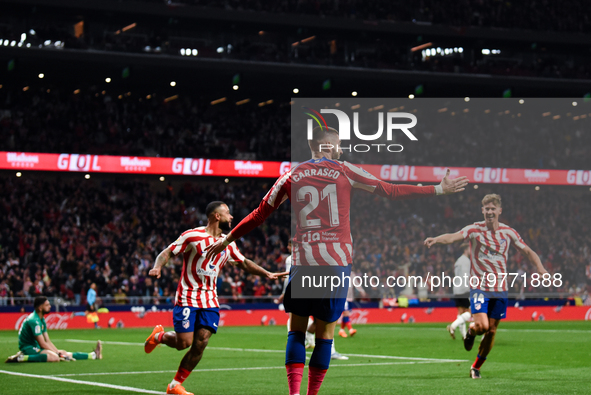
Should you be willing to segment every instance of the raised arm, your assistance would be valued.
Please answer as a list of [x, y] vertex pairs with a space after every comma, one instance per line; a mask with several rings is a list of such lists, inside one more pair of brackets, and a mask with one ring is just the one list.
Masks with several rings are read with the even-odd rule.
[[449, 179], [450, 171], [448, 168], [445, 176], [439, 185], [420, 186], [404, 185], [397, 185], [382, 181], [371, 175], [362, 169], [346, 162], [343, 167], [346, 175], [349, 179], [353, 188], [361, 189], [392, 200], [399, 200], [412, 199], [430, 196], [451, 194], [463, 191], [468, 183], [468, 178], [464, 176], [453, 179]]
[[277, 180], [273, 186], [265, 196], [257, 208], [246, 217], [227, 235], [225, 239], [220, 239], [206, 248], [206, 259], [210, 259], [214, 256], [222, 252], [229, 244], [250, 232], [263, 223], [269, 215], [279, 207], [283, 202], [289, 198], [291, 181], [291, 171], [288, 171]]
[[226, 245], [244, 236], [262, 224], [267, 219], [269, 215], [275, 211], [278, 206], [276, 207], [271, 206], [264, 198], [256, 209], [255, 209], [236, 226], [228, 235], [226, 239]]
[[464, 237], [461, 231], [460, 232], [443, 234], [436, 237], [429, 237], [424, 241], [424, 245], [429, 248], [434, 245], [437, 244], [445, 245], [463, 241]]

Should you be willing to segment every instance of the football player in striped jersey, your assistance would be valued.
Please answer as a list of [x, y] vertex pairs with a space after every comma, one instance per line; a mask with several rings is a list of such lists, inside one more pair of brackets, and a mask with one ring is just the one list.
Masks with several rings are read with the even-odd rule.
[[174, 331], [165, 332], [162, 325], [157, 325], [145, 342], [145, 352], [150, 354], [159, 343], [180, 350], [191, 348], [185, 355], [174, 378], [167, 388], [167, 394], [193, 395], [186, 391], [182, 384], [199, 362], [211, 336], [217, 332], [219, 321], [219, 307], [216, 284], [220, 271], [228, 262], [241, 268], [249, 273], [273, 280], [280, 278], [281, 274], [271, 273], [243, 256], [234, 243], [230, 244], [224, 252], [210, 259], [204, 255], [205, 248], [224, 236], [223, 232], [231, 230], [231, 222], [233, 218], [227, 205], [220, 201], [214, 201], [207, 205], [206, 214], [208, 221], [207, 226], [188, 230], [159, 254], [149, 275], [160, 278], [161, 268], [167, 264], [173, 255], [183, 254], [183, 267], [175, 298], [175, 304], [173, 312]]
[[470, 325], [464, 341], [464, 346], [467, 351], [471, 351], [476, 335], [484, 335], [479, 347], [479, 351], [476, 359], [470, 370], [470, 377], [474, 379], [481, 379], [480, 368], [485, 361], [493, 346], [496, 333], [500, 320], [506, 318], [508, 286], [507, 263], [509, 247], [512, 243], [536, 268], [538, 273], [542, 275], [547, 273], [538, 255], [528, 246], [524, 242], [519, 234], [512, 228], [498, 221], [502, 211], [501, 197], [496, 194], [489, 194], [482, 199], [482, 212], [484, 220], [465, 227], [460, 231], [427, 238], [423, 243], [429, 248], [436, 244], [448, 245], [457, 242], [470, 241], [470, 259], [471, 263], [469, 283], [470, 289], [470, 302], [471, 310], [474, 320]]
[[233, 242], [263, 223], [265, 219], [285, 201], [290, 199], [296, 221], [296, 230], [293, 240], [292, 265], [289, 284], [284, 299], [285, 311], [291, 312], [291, 324], [286, 351], [286, 368], [290, 395], [299, 394], [305, 359], [305, 335], [309, 316], [315, 316], [316, 330], [315, 346], [309, 365], [308, 395], [314, 395], [318, 393], [329, 366], [336, 323], [344, 309], [348, 287], [344, 283], [336, 293], [323, 287], [317, 288], [327, 296], [319, 297], [308, 296], [312, 290], [303, 286], [304, 272], [313, 275], [328, 268], [331, 273], [350, 278], [352, 259], [352, 242], [350, 224], [351, 195], [355, 189], [394, 200], [410, 199], [454, 193], [463, 191], [468, 182], [466, 177], [448, 179], [449, 170], [439, 186], [394, 185], [380, 180], [358, 166], [338, 160], [342, 153], [339, 131], [329, 127], [317, 127], [312, 132], [312, 137], [308, 142], [313, 157], [288, 171], [278, 179], [257, 208], [243, 220], [224, 240], [220, 240], [208, 248], [207, 256], [216, 256]]

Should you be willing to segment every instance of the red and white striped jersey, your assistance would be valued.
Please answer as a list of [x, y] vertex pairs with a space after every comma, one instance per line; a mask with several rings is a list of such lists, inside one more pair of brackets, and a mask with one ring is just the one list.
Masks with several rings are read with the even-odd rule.
[[259, 207], [239, 224], [231, 233], [236, 238], [240, 238], [262, 222], [274, 210], [289, 198], [296, 218], [296, 232], [294, 236], [292, 253], [294, 266], [304, 265], [313, 266], [346, 266], [352, 263], [352, 242], [349, 217], [352, 190], [359, 189], [392, 199], [406, 199], [436, 194], [433, 186], [422, 187], [391, 184], [381, 181], [364, 170], [349, 163], [322, 158], [310, 160], [302, 163], [279, 178], [264, 198]]
[[477, 289], [492, 292], [502, 292], [508, 290], [507, 284], [510, 280], [507, 276], [507, 268], [508, 252], [512, 241], [519, 250], [528, 247], [519, 235], [513, 228], [501, 223], [496, 231], [488, 229], [484, 220], [465, 227], [461, 230], [463, 236], [465, 240], [469, 240], [471, 252], [470, 257], [471, 264], [470, 277], [478, 277], [478, 287], [475, 279], [470, 285], [472, 289]]
[[169, 249], [175, 254], [183, 253], [183, 263], [182, 274], [178, 284], [174, 305], [184, 307], [212, 308], [219, 307], [216, 284], [219, 273], [227, 261], [234, 264], [243, 262], [245, 258], [238, 249], [235, 243], [231, 243], [225, 250], [211, 260], [207, 260], [204, 252], [205, 248], [217, 240], [206, 232], [205, 227], [199, 227], [184, 232], [176, 241], [169, 245]]

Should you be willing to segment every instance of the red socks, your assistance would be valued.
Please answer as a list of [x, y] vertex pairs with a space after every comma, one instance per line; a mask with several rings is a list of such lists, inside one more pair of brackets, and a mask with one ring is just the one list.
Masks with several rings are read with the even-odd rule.
[[163, 335], [164, 337], [165, 332], [161, 332], [155, 336], [155, 340], [159, 343], [161, 343], [162, 339]]
[[476, 359], [472, 366], [472, 368], [479, 369], [481, 369], [480, 368], [486, 360], [486, 357], [482, 357], [478, 354]]
[[174, 380], [182, 384], [187, 378], [191, 373], [192, 372], [182, 368], [180, 366], [174, 378]]
[[307, 395], [314, 395], [318, 394], [324, 378], [326, 374], [327, 370], [309, 366], [309, 375]]
[[304, 363], [292, 363], [290, 364], [286, 364], [286, 368], [288, 381], [289, 393], [291, 395], [300, 394], [300, 389], [303, 373], [304, 367]]

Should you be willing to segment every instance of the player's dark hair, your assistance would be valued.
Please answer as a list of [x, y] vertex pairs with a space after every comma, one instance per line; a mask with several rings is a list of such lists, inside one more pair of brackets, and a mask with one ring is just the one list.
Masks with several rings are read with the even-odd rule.
[[39, 296], [35, 298], [34, 303], [34, 308], [35, 310], [40, 306], [46, 302], [48, 300], [47, 297], [43, 296]]
[[209, 217], [216, 209], [222, 205], [226, 204], [225, 203], [221, 201], [213, 201], [208, 204], [205, 211], [206, 216], [209, 218]]

